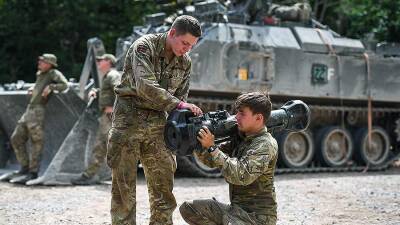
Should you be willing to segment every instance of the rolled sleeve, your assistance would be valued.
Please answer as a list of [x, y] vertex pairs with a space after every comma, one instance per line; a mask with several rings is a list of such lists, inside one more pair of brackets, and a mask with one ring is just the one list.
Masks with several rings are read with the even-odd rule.
[[118, 72], [113, 73], [115, 74], [110, 74], [113, 72], [110, 72], [104, 80], [103, 83], [103, 87], [100, 93], [100, 102], [101, 108], [109, 106], [113, 106], [115, 100], [115, 96], [114, 87], [118, 85], [120, 79], [119, 76]]
[[50, 90], [55, 90], [61, 92], [67, 89], [68, 87], [68, 82], [67, 80], [61, 72], [55, 71], [52, 77], [52, 81], [56, 83], [54, 83], [50, 84], [49, 87]]

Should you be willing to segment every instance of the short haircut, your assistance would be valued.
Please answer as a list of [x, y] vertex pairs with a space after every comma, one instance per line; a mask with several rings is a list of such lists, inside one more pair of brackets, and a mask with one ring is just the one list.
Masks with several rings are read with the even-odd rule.
[[187, 33], [189, 33], [195, 37], [199, 38], [202, 34], [201, 26], [198, 20], [191, 16], [186, 15], [182, 15], [182, 16], [177, 17], [174, 21], [171, 28], [175, 28], [176, 30], [176, 34], [179, 35], [183, 35]]
[[269, 97], [268, 92], [250, 92], [252, 93], [248, 93], [240, 95], [237, 99], [235, 103], [235, 110], [237, 111], [244, 107], [249, 107], [249, 108], [253, 113], [254, 114], [262, 114], [264, 118], [264, 122], [265, 122], [269, 119], [271, 112], [272, 108], [272, 104]]

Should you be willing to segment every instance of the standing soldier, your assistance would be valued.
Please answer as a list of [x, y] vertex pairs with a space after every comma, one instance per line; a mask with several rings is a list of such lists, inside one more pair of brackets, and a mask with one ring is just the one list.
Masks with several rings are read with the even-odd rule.
[[230, 205], [218, 202], [214, 199], [196, 200], [189, 202], [184, 202], [180, 208], [181, 215], [188, 224], [192, 225], [215, 224], [227, 225], [232, 224], [239, 225], [275, 225], [277, 220], [277, 206], [274, 185], [274, 174], [278, 153], [278, 146], [276, 141], [268, 131], [265, 126], [266, 122], [270, 116], [272, 105], [268, 97], [263, 93], [257, 92], [240, 95], [235, 104], [237, 112], [236, 117], [238, 125], [238, 131], [236, 135], [226, 142], [219, 145], [214, 145], [214, 135], [205, 127], [199, 131], [198, 139], [202, 146], [205, 150], [200, 153], [195, 152], [200, 160], [208, 166], [220, 168], [223, 176], [229, 184]]
[[113, 111], [113, 106], [115, 98], [114, 88], [120, 81], [120, 73], [116, 70], [114, 68], [116, 62], [116, 58], [111, 54], [105, 54], [97, 58], [97, 65], [99, 70], [103, 77], [101, 89], [94, 89], [89, 92], [89, 97], [97, 97], [97, 93], [99, 92], [99, 106], [101, 114], [99, 121], [99, 127], [96, 135], [96, 139], [94, 148], [92, 152], [94, 159], [88, 166], [78, 179], [72, 181], [73, 184], [81, 185], [85, 185], [93, 183], [92, 179], [102, 164], [105, 160], [107, 149], [107, 134], [111, 127], [111, 115]]
[[[32, 96], [25, 112], [19, 121], [11, 137], [11, 143], [17, 159], [21, 165], [21, 169], [16, 172], [6, 174], [0, 179], [16, 183], [20, 183], [24, 184], [29, 180], [37, 178], [44, 142], [44, 126], [45, 106], [49, 98], [49, 94], [55, 91], [60, 92], [68, 88], [68, 82], [61, 72], [56, 69], [57, 65], [57, 59], [55, 55], [51, 54], [44, 54], [38, 58], [38, 71], [36, 74], [36, 82], [34, 86], [28, 90], [28, 94]], [[31, 158], [26, 149], [26, 143], [30, 137], [32, 144]]]
[[142, 163], [148, 187], [151, 213], [150, 225], [172, 225], [172, 212], [176, 207], [176, 201], [172, 192], [173, 188], [173, 179], [176, 168], [175, 155], [165, 146], [163, 134], [167, 113], [177, 108], [187, 108], [197, 115], [203, 113], [196, 105], [185, 102], [188, 96], [191, 61], [187, 53], [196, 43], [201, 34], [201, 28], [199, 22], [193, 17], [184, 15], [176, 18], [169, 31], [165, 33], [145, 35], [134, 42], [128, 50], [126, 55], [121, 84], [117, 86], [115, 90], [117, 95], [114, 110], [112, 125], [109, 135], [107, 162], [112, 169], [112, 187], [111, 216], [113, 225], [136, 225], [136, 187], [137, 165], [138, 159]]

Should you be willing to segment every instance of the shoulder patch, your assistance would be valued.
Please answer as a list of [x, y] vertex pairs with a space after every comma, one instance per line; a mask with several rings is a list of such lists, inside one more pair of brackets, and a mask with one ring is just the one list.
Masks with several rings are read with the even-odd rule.
[[140, 44], [139, 46], [138, 44], [137, 51], [139, 53], [146, 53], [147, 52], [147, 48], [144, 44]]
[[151, 52], [149, 47], [145, 44], [143, 43], [139, 43], [136, 48], [135, 54], [138, 56], [136, 57], [143, 58], [147, 56], [150, 55]]

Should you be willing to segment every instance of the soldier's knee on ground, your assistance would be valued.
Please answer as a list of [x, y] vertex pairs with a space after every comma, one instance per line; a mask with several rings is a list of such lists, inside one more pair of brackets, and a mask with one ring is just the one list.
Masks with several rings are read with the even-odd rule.
[[187, 201], [183, 202], [179, 208], [180, 213], [181, 215], [184, 219], [188, 219], [191, 216], [195, 214], [195, 213], [192, 206], [193, 204], [193, 202], [190, 202]]
[[185, 201], [179, 208], [180, 213], [182, 217], [187, 223], [191, 225], [210, 224], [217, 224], [210, 221], [209, 218], [205, 218], [201, 213], [197, 212], [197, 211], [194, 207], [193, 201]]

